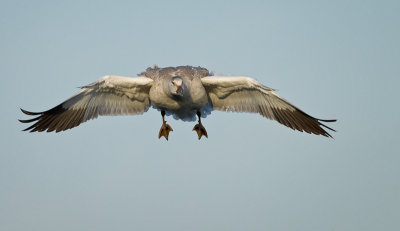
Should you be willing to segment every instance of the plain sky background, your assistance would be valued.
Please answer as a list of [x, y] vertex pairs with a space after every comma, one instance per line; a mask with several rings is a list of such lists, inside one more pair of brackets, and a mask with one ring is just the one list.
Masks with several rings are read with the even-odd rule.
[[[400, 83], [400, 1], [347, 1], [4, 1], [0, 1], [0, 69], [1, 79], [0, 230], [4, 231], [135, 230], [317, 230], [400, 230], [400, 154], [399, 141], [400, 115], [398, 90]], [[205, 67], [217, 74], [251, 76], [268, 86], [279, 90], [279, 94], [308, 113], [319, 118], [339, 120], [329, 125], [338, 130], [333, 139], [297, 132], [254, 114], [214, 112], [203, 121], [210, 137], [199, 141], [192, 128], [195, 124], [166, 118], [174, 130], [168, 142], [157, 137], [161, 122], [160, 113], [153, 109], [139, 116], [102, 117], [62, 133], [29, 133], [20, 131], [27, 127], [16, 120], [29, 118], [19, 111], [20, 107], [32, 111], [42, 111], [54, 106], [76, 93], [77, 87], [90, 83], [107, 74], [134, 76], [154, 64], [161, 66], [192, 65]]]

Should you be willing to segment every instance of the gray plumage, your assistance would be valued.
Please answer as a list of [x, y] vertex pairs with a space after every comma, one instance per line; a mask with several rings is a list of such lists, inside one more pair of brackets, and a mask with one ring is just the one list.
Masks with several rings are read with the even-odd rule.
[[42, 112], [31, 112], [21, 109], [25, 114], [37, 117], [27, 120], [19, 120], [24, 123], [34, 122], [34, 124], [24, 130], [32, 132], [53, 131], [60, 132], [75, 127], [88, 120], [96, 118], [100, 115], [134, 115], [144, 113], [152, 106], [167, 115], [173, 115], [177, 119], [192, 121], [199, 115], [199, 122], [201, 126], [200, 115], [204, 118], [212, 110], [257, 113], [269, 119], [274, 120], [292, 129], [329, 137], [332, 137], [324, 128], [335, 131], [320, 122], [332, 122], [336, 120], [323, 120], [315, 118], [305, 113], [275, 93], [272, 89], [261, 84], [252, 78], [244, 76], [212, 76], [207, 69], [200, 67], [184, 66], [161, 68], [155, 66], [139, 74], [139, 77], [106, 76], [93, 83], [83, 87], [80, 92], [50, 110]]

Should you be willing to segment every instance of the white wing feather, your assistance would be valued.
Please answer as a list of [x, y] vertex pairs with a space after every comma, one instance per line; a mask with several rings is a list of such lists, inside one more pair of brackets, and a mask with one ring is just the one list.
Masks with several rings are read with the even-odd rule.
[[21, 109], [25, 114], [32, 115], [40, 115], [32, 120], [19, 120], [26, 123], [37, 121], [33, 125], [25, 130], [36, 131], [46, 131], [50, 132], [54, 130], [58, 132], [72, 128], [90, 119], [96, 118], [100, 115], [109, 115], [140, 114], [148, 110], [150, 105], [149, 94], [149, 90], [153, 83], [152, 79], [144, 77], [135, 77], [135, 78], [119, 76], [106, 76], [93, 83], [83, 87], [81, 91], [59, 105], [47, 111], [35, 113], [26, 111]]
[[273, 89], [263, 85], [254, 79], [246, 76], [228, 76], [224, 77], [218, 76], [210, 76], [201, 78], [202, 83], [208, 94], [211, 105], [213, 109], [227, 111], [258, 113], [263, 116], [276, 121], [290, 128], [309, 133], [319, 134], [331, 137], [321, 126], [332, 130], [334, 130], [320, 123], [320, 121], [327, 122], [332, 122], [336, 120], [325, 120], [317, 119], [305, 113], [275, 93]]

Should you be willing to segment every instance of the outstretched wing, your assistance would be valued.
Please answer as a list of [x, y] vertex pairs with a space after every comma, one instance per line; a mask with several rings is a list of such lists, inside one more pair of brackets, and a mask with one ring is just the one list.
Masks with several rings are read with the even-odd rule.
[[335, 131], [320, 122], [334, 122], [337, 120], [324, 120], [315, 118], [307, 114], [284, 99], [274, 92], [274, 90], [261, 84], [254, 79], [249, 77], [241, 76], [229, 77], [209, 76], [207, 77], [201, 78], [202, 83], [208, 94], [213, 109], [224, 111], [246, 112], [257, 113], [272, 120], [275, 120], [284, 125], [293, 129], [328, 137], [333, 137], [323, 129], [326, 128], [333, 131]]
[[152, 79], [144, 77], [137, 77], [133, 78], [118, 76], [106, 76], [93, 83], [83, 87], [81, 91], [57, 106], [49, 110], [42, 112], [31, 112], [21, 109], [23, 113], [37, 117], [26, 120], [18, 120], [23, 123], [29, 123], [34, 122], [33, 126], [27, 127], [24, 131], [36, 132], [41, 132], [45, 131], [50, 132], [54, 131], [58, 132], [73, 128], [88, 120], [96, 118], [100, 115], [112, 115], [141, 114], [149, 109], [150, 104], [149, 95], [149, 90], [153, 83]]

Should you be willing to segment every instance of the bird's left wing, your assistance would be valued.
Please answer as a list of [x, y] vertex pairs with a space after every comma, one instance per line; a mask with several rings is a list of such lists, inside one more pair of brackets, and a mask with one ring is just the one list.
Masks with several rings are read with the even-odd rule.
[[31, 112], [21, 109], [23, 113], [37, 117], [26, 120], [20, 120], [20, 122], [25, 123], [35, 122], [32, 126], [28, 127], [23, 131], [38, 132], [46, 131], [50, 132], [54, 131], [59, 132], [75, 127], [88, 120], [96, 118], [100, 115], [113, 115], [136, 114], [140, 114], [148, 110], [150, 105], [149, 94], [149, 90], [153, 83], [152, 79], [144, 77], [140, 77], [106, 76], [93, 83], [83, 87], [81, 91], [57, 106], [49, 110], [42, 112]]
[[259, 83], [259, 82], [252, 78], [244, 76], [209, 76], [201, 78], [202, 83], [208, 95], [212, 108], [217, 110], [243, 112], [257, 113], [272, 120], [275, 120], [284, 125], [293, 129], [324, 136], [331, 137], [331, 135], [322, 128], [324, 127], [333, 131], [335, 131], [320, 122], [333, 122], [337, 120], [323, 120], [315, 118], [307, 114], [284, 99], [274, 92], [274, 90]]

